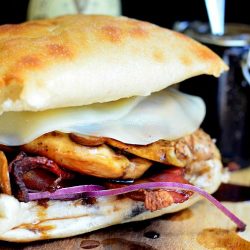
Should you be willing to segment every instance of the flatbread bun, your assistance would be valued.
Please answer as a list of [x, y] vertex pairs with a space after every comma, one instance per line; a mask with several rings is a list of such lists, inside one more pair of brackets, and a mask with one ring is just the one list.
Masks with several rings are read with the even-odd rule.
[[[127, 198], [116, 197], [98, 198], [95, 204], [85, 204], [82, 200], [70, 201], [49, 201], [44, 205], [34, 202], [23, 203], [11, 196], [0, 194], [0, 240], [15, 242], [27, 242], [47, 239], [68, 237], [89, 232], [117, 224], [143, 220], [153, 218], [165, 214], [176, 212], [186, 208], [192, 205], [200, 199], [200, 195], [194, 194], [185, 202], [177, 204], [173, 204], [165, 208], [152, 212], [144, 209], [144, 203]], [[209, 171], [205, 171], [200, 175], [194, 178], [192, 184], [199, 186], [210, 193], [215, 192], [219, 186], [223, 178], [222, 167], [220, 160], [215, 159], [204, 161], [204, 167]]]
[[149, 23], [123, 17], [119, 17], [87, 15], [70, 15], [52, 19], [31, 21], [25, 23], [0, 26], [0, 112], [11, 111], [36, 111], [63, 107], [85, 105], [101, 102], [105, 102], [133, 96], [145, 96], [191, 77], [202, 74], [210, 74], [218, 77], [227, 67], [219, 57], [206, 47], [183, 35]]

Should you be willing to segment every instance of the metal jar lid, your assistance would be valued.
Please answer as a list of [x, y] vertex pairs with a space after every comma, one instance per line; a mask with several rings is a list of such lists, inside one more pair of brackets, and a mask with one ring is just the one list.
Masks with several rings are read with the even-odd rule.
[[191, 22], [181, 21], [183, 22], [176, 22], [174, 25], [174, 30], [181, 32], [203, 43], [225, 47], [250, 47], [250, 25], [233, 23], [226, 24], [225, 29], [225, 33], [223, 36], [213, 35], [210, 32], [210, 28], [208, 24], [197, 21]]

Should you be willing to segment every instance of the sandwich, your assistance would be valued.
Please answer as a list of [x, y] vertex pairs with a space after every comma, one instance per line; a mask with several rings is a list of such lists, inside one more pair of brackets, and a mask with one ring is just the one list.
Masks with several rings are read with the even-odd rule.
[[203, 196], [212, 202], [234, 221], [240, 229], [244, 229], [244, 224], [210, 195], [218, 188], [223, 178], [223, 171], [220, 154], [212, 138], [199, 128], [205, 115], [205, 104], [200, 98], [182, 93], [170, 86], [189, 78], [203, 74], [218, 76], [228, 68], [221, 59], [208, 48], [183, 35], [149, 23], [123, 17], [115, 17], [96, 15], [71, 15], [44, 20], [29, 21], [24, 23], [0, 26], [0, 217], [0, 240], [15, 242], [27, 242], [46, 239], [61, 238], [82, 234], [116, 224], [143, 220], [178, 211], [191, 206]]

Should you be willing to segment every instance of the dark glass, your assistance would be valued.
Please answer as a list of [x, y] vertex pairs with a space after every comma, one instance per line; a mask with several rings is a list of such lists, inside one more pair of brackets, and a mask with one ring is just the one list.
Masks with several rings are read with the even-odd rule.
[[[188, 80], [197, 86], [191, 91], [191, 84], [181, 84], [181, 90], [201, 96], [206, 103], [207, 109], [207, 114], [202, 126], [211, 136], [215, 138], [222, 154], [224, 162], [238, 162], [242, 167], [250, 165], [250, 83], [249, 64], [250, 58], [248, 54], [250, 53], [250, 26], [244, 25], [227, 25], [225, 35], [221, 37], [212, 36], [207, 24], [196, 22], [180, 22], [175, 24], [175, 29], [184, 33], [204, 43], [224, 59], [230, 68], [228, 72], [224, 73], [219, 79], [211, 78], [205, 76]], [[194, 83], [198, 80], [199, 84]]]

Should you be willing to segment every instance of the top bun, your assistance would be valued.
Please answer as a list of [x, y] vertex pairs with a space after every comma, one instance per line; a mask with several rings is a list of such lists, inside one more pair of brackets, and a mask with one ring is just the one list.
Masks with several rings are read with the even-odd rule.
[[171, 85], [196, 75], [207, 74], [218, 76], [228, 68], [221, 59], [208, 48], [183, 35], [149, 23], [123, 17], [118, 17], [91, 15], [70, 15], [44, 20], [30, 21], [22, 24], [6, 25], [0, 26], [0, 112], [9, 111], [36, 111], [62, 107], [85, 105], [100, 102], [106, 102], [133, 96], [148, 95], [152, 92], [158, 91]]

